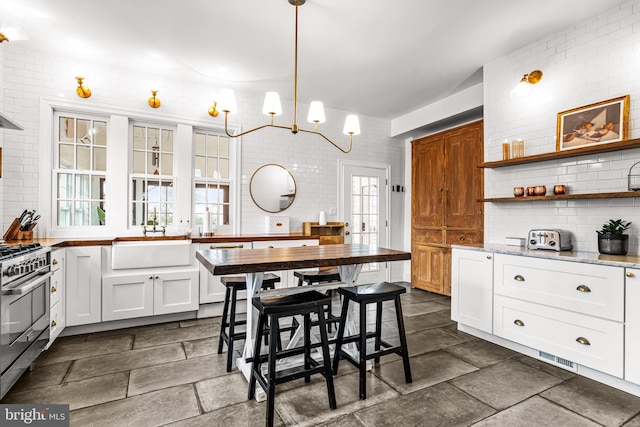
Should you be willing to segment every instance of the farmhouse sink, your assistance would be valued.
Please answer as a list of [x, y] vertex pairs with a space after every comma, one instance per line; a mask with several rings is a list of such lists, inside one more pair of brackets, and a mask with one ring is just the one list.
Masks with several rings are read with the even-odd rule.
[[190, 265], [192, 261], [191, 252], [191, 241], [186, 239], [176, 240], [161, 239], [157, 238], [134, 240], [130, 240], [126, 239], [114, 239], [112, 246], [112, 269], [154, 268], [159, 267], [184, 266]]

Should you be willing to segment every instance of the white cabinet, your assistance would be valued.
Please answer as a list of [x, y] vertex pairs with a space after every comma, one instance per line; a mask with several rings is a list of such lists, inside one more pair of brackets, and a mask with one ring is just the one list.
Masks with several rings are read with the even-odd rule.
[[549, 354], [617, 377], [623, 378], [624, 328], [624, 269], [619, 267], [501, 254], [494, 254], [494, 322], [493, 331], [495, 335]]
[[199, 305], [198, 294], [198, 270], [173, 271], [167, 270], [155, 272], [117, 275], [113, 276], [104, 276], [102, 284], [102, 321], [108, 321], [165, 314], [197, 310]]
[[65, 265], [65, 258], [66, 252], [64, 248], [52, 249], [51, 256], [51, 266], [52, 276], [50, 282], [50, 337], [47, 347], [48, 349], [60, 333], [61, 333], [65, 326]]
[[[200, 304], [222, 302], [224, 301], [226, 288], [221, 284], [220, 280], [222, 276], [214, 276], [199, 262], [200, 280], [200, 297], [199, 295]], [[252, 249], [252, 242], [226, 242], [224, 243], [202, 243], [199, 247], [200, 250], [215, 249]]]
[[[319, 245], [319, 240], [315, 239], [307, 239], [303, 240], [288, 240], [266, 241], [253, 241], [253, 249], [266, 248], [285, 248], [290, 247], [313, 246]], [[297, 286], [297, 279], [295, 278], [293, 270], [287, 270], [283, 271], [272, 271], [271, 273], [278, 275], [281, 279], [280, 283], [275, 286], [278, 288]]]
[[636, 384], [640, 384], [640, 287], [640, 270], [636, 269], [626, 269], [626, 295], [625, 354], [625, 380]]
[[455, 247], [452, 251], [452, 292], [451, 319], [491, 334], [493, 326], [493, 254], [488, 252], [459, 249]]
[[66, 326], [74, 326], [101, 322], [101, 246], [78, 246], [66, 248], [66, 286], [65, 290], [66, 312]]

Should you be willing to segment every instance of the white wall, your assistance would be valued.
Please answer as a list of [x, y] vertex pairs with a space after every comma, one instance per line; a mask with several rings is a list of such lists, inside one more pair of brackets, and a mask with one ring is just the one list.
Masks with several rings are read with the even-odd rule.
[[[640, 138], [640, 0], [622, 2], [619, 6], [599, 14], [563, 31], [541, 37], [539, 41], [489, 63], [484, 66], [485, 161], [501, 160], [501, 143], [506, 139], [524, 138], [526, 155], [556, 151], [556, 121], [558, 112], [628, 94], [631, 98], [630, 119], [630, 138]], [[506, 236], [524, 237], [530, 228], [558, 228], [572, 231], [575, 249], [597, 252], [596, 230], [610, 218], [632, 221], [630, 253], [639, 253], [640, 199], [574, 200], [521, 203], [487, 203], [485, 207], [485, 242], [501, 244]], [[626, 191], [629, 168], [640, 159], [640, 149], [485, 170], [485, 197], [508, 197], [513, 195], [513, 186], [547, 185], [548, 192], [555, 183], [567, 184], [570, 193], [588, 193]], [[534, 94], [526, 100], [516, 102], [509, 98], [509, 93], [523, 74], [539, 68], [544, 74], [542, 81], [534, 87]]]
[[[117, 64], [110, 65], [86, 63], [82, 58], [61, 57], [44, 51], [25, 50], [17, 42], [0, 46], [0, 55], [3, 89], [2, 103], [5, 112], [25, 127], [24, 132], [4, 131], [4, 146], [2, 207], [5, 211], [1, 217], [3, 230], [25, 208], [38, 209], [38, 163], [39, 113], [40, 97], [53, 98], [61, 97], [90, 106], [110, 105], [148, 115], [158, 111], [162, 116], [174, 116], [198, 122], [209, 122], [218, 127], [223, 126], [224, 120], [223, 114], [214, 119], [206, 113], [212, 101], [211, 93], [220, 89], [210, 86], [204, 78], [177, 73], [152, 66], [144, 70], [127, 68]], [[292, 231], [301, 231], [302, 221], [316, 221], [319, 211], [337, 207], [337, 162], [338, 158], [391, 164], [392, 182], [401, 183], [403, 150], [401, 143], [392, 141], [390, 137], [390, 121], [360, 116], [362, 134], [354, 138], [354, 148], [350, 154], [342, 154], [319, 136], [304, 134], [293, 135], [283, 130], [269, 129], [246, 135], [242, 139], [242, 233], [262, 233], [264, 229], [264, 216], [269, 214], [256, 207], [250, 198], [248, 187], [252, 173], [260, 166], [269, 163], [277, 163], [291, 170], [297, 183], [297, 197], [291, 208], [281, 214], [291, 217]], [[267, 122], [268, 118], [261, 113], [263, 94], [237, 93], [239, 113], [231, 117], [231, 123], [247, 129]], [[348, 143], [348, 138], [341, 133], [346, 111], [326, 110], [327, 122], [319, 129], [336, 142]], [[83, 67], [87, 85], [92, 91], [92, 97], [81, 101], [75, 93], [75, 70], [78, 65]], [[147, 106], [150, 80], [162, 80], [162, 87], [158, 95], [162, 102], [160, 110], [154, 110]], [[401, 235], [402, 225], [401, 207], [392, 203], [392, 236]], [[284, 115], [275, 119], [277, 123], [289, 126], [292, 120], [292, 102], [283, 101]], [[299, 126], [307, 128], [306, 115], [308, 105], [298, 105]], [[342, 219], [329, 216], [328, 221]]]

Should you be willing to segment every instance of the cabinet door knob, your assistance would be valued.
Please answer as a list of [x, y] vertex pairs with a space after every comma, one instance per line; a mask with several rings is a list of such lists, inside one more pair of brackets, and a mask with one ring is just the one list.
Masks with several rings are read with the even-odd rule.
[[514, 280], [522, 282], [526, 281], [525, 280], [525, 278], [521, 275], [516, 275], [514, 278]]
[[635, 277], [633, 273], [632, 272], [628, 272], [627, 271], [626, 276], [630, 278]]
[[53, 286], [52, 286], [51, 291], [51, 293], [54, 293], [58, 290]]
[[349, 231], [345, 231], [345, 235], [350, 235], [350, 232]]
[[463, 241], [465, 240], [465, 236], [464, 235], [460, 235], [462, 236], [459, 236], [459, 241]]
[[591, 345], [589, 340], [583, 337], [578, 337], [575, 341], [583, 345]]
[[274, 248], [274, 246], [270, 245], [268, 247], [269, 249]]
[[159, 279], [159, 276], [157, 275], [156, 274], [155, 279]]
[[52, 263], [53, 265], [57, 265], [58, 263], [57, 259], [53, 259]]
[[57, 325], [55, 321], [53, 319], [51, 322], [51, 327], [55, 327]]
[[152, 280], [153, 278], [153, 276], [150, 276], [149, 279]]
[[491, 255], [487, 255], [486, 258], [488, 259], [492, 259], [492, 256]]
[[524, 322], [522, 320], [518, 319], [516, 319], [513, 323], [518, 326], [521, 327], [525, 326]]
[[584, 285], [580, 285], [575, 289], [581, 292], [583, 292], [587, 293], [591, 292], [591, 290], [588, 286]]

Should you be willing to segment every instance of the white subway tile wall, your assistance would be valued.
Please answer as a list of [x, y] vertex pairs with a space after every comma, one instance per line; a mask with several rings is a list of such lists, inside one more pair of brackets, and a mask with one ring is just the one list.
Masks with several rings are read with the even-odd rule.
[[[214, 119], [206, 113], [213, 99], [211, 93], [220, 89], [201, 76], [182, 72], [162, 71], [162, 63], [123, 65], [115, 60], [110, 64], [93, 60], [91, 54], [83, 57], [63, 57], [46, 52], [22, 49], [18, 43], [0, 46], [0, 57], [4, 90], [2, 100], [4, 111], [25, 127], [25, 132], [4, 131], [4, 170], [2, 184], [2, 229], [26, 207], [38, 208], [39, 97], [54, 98], [62, 96], [85, 105], [108, 105], [124, 109], [148, 113], [152, 110], [147, 105], [150, 80], [162, 80], [162, 87], [158, 94], [163, 106], [158, 111], [164, 116], [173, 116], [192, 121], [210, 122], [218, 127], [224, 124], [223, 114]], [[292, 172], [297, 184], [297, 197], [292, 206], [283, 213], [291, 217], [291, 231], [301, 231], [303, 221], [316, 221], [319, 211], [337, 207], [337, 162], [339, 158], [362, 162], [391, 163], [392, 182], [399, 183], [403, 175], [403, 146], [389, 137], [391, 123], [387, 120], [360, 116], [362, 134], [354, 138], [354, 147], [351, 154], [342, 154], [319, 136], [300, 133], [295, 135], [282, 130], [270, 129], [248, 134], [242, 138], [242, 174], [241, 227], [243, 233], [263, 233], [264, 217], [271, 214], [262, 211], [253, 204], [249, 194], [249, 180], [259, 166], [269, 163], [281, 164]], [[238, 92], [239, 113], [231, 117], [230, 123], [246, 129], [266, 123], [268, 118], [261, 113], [263, 94]], [[321, 125], [321, 131], [337, 142], [348, 144], [348, 138], [341, 133], [347, 111], [327, 110], [327, 122]], [[77, 64], [83, 64], [85, 83], [92, 91], [92, 96], [84, 101], [77, 97], [74, 69]], [[392, 207], [392, 236], [402, 236], [400, 203]], [[284, 103], [284, 115], [275, 119], [277, 123], [289, 126], [292, 121], [292, 101]], [[301, 127], [312, 128], [306, 121], [307, 105], [301, 104], [298, 108], [298, 122]], [[328, 215], [328, 221], [339, 220], [335, 215]], [[283, 101], [293, 95], [282, 93]]]
[[[486, 64], [484, 70], [485, 161], [501, 160], [502, 156], [501, 145], [503, 141], [521, 138], [525, 140], [525, 156], [556, 151], [556, 121], [558, 112], [630, 94], [630, 138], [640, 138], [640, 0], [622, 1], [617, 7], [603, 11], [597, 15], [563, 31], [542, 37], [539, 41]], [[485, 203], [485, 242], [503, 244], [505, 236], [525, 237], [528, 230], [534, 228], [557, 228], [571, 231], [574, 249], [597, 252], [596, 230], [609, 219], [621, 218], [633, 222], [630, 232], [630, 254], [638, 254], [640, 229], [640, 198], [626, 199], [602, 199], [543, 201], [515, 203]], [[485, 197], [512, 197], [514, 187], [545, 185], [550, 195], [554, 184], [566, 184], [569, 193], [590, 193], [626, 191], [629, 168], [640, 159], [640, 148], [623, 151], [485, 170]], [[543, 70], [543, 81], [532, 87], [532, 97], [518, 101], [510, 99], [509, 93], [523, 75], [536, 69]]]

